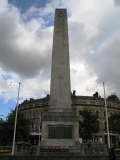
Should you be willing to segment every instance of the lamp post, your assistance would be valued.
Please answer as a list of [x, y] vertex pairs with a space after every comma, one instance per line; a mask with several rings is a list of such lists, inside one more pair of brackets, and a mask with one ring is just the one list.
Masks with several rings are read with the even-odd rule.
[[106, 120], [107, 132], [108, 146], [110, 149], [110, 140], [109, 129], [108, 120], [107, 107], [106, 100], [105, 89], [105, 85], [103, 81], [104, 94], [105, 106]]
[[[40, 124], [39, 126], [39, 141], [38, 146], [40, 146]], [[40, 114], [39, 117], [40, 119]], [[40, 121], [38, 122], [40, 123]]]
[[[40, 125], [39, 126], [39, 137], [37, 150], [37, 153], [39, 156], [40, 152]], [[40, 123], [40, 119], [39, 121], [39, 123]], [[39, 117], [40, 118], [40, 114]]]
[[14, 131], [13, 140], [12, 151], [12, 155], [14, 155], [14, 151], [15, 143], [16, 129], [17, 119], [18, 107], [19, 95], [20, 89], [20, 85], [21, 83], [19, 81], [18, 94], [16, 106], [16, 113], [15, 120]]

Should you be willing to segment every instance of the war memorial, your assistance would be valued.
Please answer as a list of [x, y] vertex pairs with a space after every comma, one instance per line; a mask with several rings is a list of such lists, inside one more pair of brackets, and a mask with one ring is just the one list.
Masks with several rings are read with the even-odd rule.
[[43, 118], [42, 120], [43, 126], [42, 130], [44, 134], [43, 133], [41, 144], [41, 146], [48, 148], [52, 147], [57, 148], [55, 147], [63, 148], [68, 147], [69, 151], [73, 150], [79, 152], [80, 150], [78, 123], [78, 118], [75, 113], [76, 112], [72, 110], [71, 105], [71, 98], [70, 79], [70, 75], [69, 54], [68, 34], [67, 15], [66, 9], [56, 9], [55, 16], [54, 28], [53, 45], [52, 58], [51, 77], [50, 98], [50, 105], [49, 109], [47, 113]]
[[[36, 152], [32, 155], [27, 155], [23, 147], [19, 153], [15, 147], [15, 155], [0, 155], [0, 159], [3, 160], [53, 160], [51, 159], [58, 160], [95, 160], [105, 160], [109, 159], [105, 145], [101, 153], [99, 147], [93, 155], [89, 154], [85, 155], [84, 146], [80, 145], [79, 138], [79, 131], [78, 118], [76, 114], [75, 109], [72, 109], [71, 104], [71, 96], [70, 75], [69, 52], [68, 30], [67, 15], [67, 9], [56, 9], [55, 11], [54, 28], [53, 43], [52, 56], [51, 75], [50, 98], [50, 106], [47, 113], [43, 116], [42, 121], [42, 137], [40, 145], [36, 147]], [[116, 159], [119, 160], [120, 156], [117, 156]], [[68, 148], [65, 152], [64, 148]], [[92, 151], [95, 149], [91, 149]]]

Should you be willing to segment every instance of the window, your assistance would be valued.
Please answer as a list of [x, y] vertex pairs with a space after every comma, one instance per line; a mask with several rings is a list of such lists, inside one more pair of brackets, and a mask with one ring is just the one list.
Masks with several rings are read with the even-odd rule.
[[33, 131], [34, 129], [34, 123], [32, 121], [31, 128]]
[[94, 138], [94, 142], [97, 143], [98, 141], [98, 136], [95, 136]]
[[40, 101], [39, 105], [42, 106], [43, 105]]
[[104, 110], [104, 117], [106, 117], [106, 112]]
[[98, 105], [99, 103], [99, 101], [95, 101], [95, 104]]
[[81, 104], [82, 102], [82, 100], [78, 99], [78, 103]]
[[87, 100], [87, 104], [90, 104], [90, 100]]
[[42, 122], [40, 122], [40, 129], [42, 129]]
[[32, 111], [31, 114], [31, 118], [35, 118], [35, 115]]
[[41, 118], [42, 116], [42, 111], [41, 113]]
[[107, 129], [106, 125], [106, 121], [104, 122], [105, 130]]
[[26, 118], [28, 118], [28, 113], [26, 113]]
[[80, 111], [82, 110], [79, 110], [79, 116], [81, 116], [81, 115]]
[[96, 111], [96, 114], [99, 115], [99, 111]]

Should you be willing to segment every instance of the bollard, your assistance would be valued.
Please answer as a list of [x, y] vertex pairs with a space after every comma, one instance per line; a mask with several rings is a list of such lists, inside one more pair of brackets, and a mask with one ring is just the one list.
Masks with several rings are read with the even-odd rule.
[[35, 154], [40, 155], [40, 146], [37, 146], [37, 153]]
[[106, 145], [103, 145], [103, 154], [104, 156], [108, 155]]
[[100, 146], [98, 145], [96, 146], [97, 152], [98, 153], [96, 154], [101, 155], [100, 148]]
[[18, 154], [17, 150], [18, 148], [17, 147], [19, 146], [15, 145], [14, 148], [14, 155], [17, 155]]
[[21, 145], [20, 155], [23, 155], [23, 145]]
[[85, 156], [83, 155], [85, 155], [84, 149], [84, 145], [82, 143], [81, 148], [81, 155]]

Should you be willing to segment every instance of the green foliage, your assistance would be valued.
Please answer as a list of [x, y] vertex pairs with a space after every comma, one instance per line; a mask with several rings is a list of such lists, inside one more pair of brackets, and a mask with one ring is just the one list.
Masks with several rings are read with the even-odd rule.
[[91, 139], [94, 133], [98, 133], [100, 129], [99, 119], [98, 121], [99, 116], [92, 111], [92, 110], [88, 108], [84, 108], [84, 109], [79, 111], [80, 117], [81, 115], [81, 120], [79, 122], [79, 131], [80, 137], [84, 139], [89, 140]]
[[0, 125], [0, 143], [1, 141], [2, 145], [6, 145], [8, 140], [8, 135], [7, 137], [8, 129], [8, 123], [7, 125], [6, 121], [2, 121]]
[[115, 113], [117, 114], [112, 114], [109, 118], [108, 123], [109, 121], [109, 128], [110, 132], [115, 133], [116, 133], [120, 134], [120, 113]]
[[[6, 120], [1, 123], [0, 128], [0, 141], [5, 143], [5, 144], [13, 141], [14, 128], [15, 122], [15, 118], [16, 112], [15, 110], [11, 110], [13, 111], [9, 114], [8, 115]], [[30, 132], [29, 128], [30, 122], [30, 120], [26, 119], [26, 118], [23, 112], [19, 111], [18, 110], [17, 119], [16, 132], [16, 136], [15, 140], [16, 142], [19, 141], [28, 141]]]

